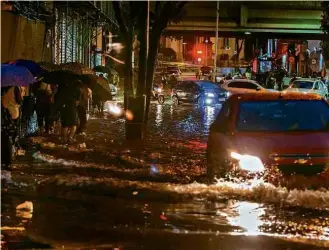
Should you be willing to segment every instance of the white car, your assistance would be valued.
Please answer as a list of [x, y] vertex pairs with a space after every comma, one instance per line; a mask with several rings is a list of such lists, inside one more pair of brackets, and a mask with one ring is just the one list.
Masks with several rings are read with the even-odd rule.
[[294, 81], [290, 84], [288, 88], [283, 91], [284, 92], [292, 92], [309, 93], [313, 93], [317, 94], [326, 99], [328, 99], [328, 89], [327, 87], [321, 80], [308, 78], [302, 78]]
[[113, 98], [116, 97], [117, 93], [117, 87], [112, 84], [109, 84], [109, 86], [111, 90], [111, 94]]
[[234, 80], [231, 80], [227, 81], [223, 84], [220, 86], [232, 93], [236, 93], [253, 92], [259, 91], [274, 92], [278, 92], [275, 90], [271, 89], [267, 89], [265, 88], [255, 81], [251, 80], [243, 79], [238, 79]]

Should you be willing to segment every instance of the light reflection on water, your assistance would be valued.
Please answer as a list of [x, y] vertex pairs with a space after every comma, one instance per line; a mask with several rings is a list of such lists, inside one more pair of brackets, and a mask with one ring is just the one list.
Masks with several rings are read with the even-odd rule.
[[216, 116], [215, 107], [211, 106], [206, 106], [205, 109], [204, 118], [204, 122], [205, 126], [209, 127], [214, 120], [215, 120]]
[[263, 224], [262, 218], [265, 214], [265, 209], [260, 206], [261, 205], [257, 203], [245, 202], [237, 202], [231, 207], [232, 211], [236, 212], [237, 213], [233, 216], [228, 215], [227, 218], [228, 222], [233, 226], [238, 226], [242, 228], [244, 228], [243, 229], [247, 235], [258, 235], [260, 231], [260, 226], [264, 225]]
[[161, 126], [163, 124], [164, 120], [163, 117], [164, 119], [163, 105], [158, 104], [157, 107], [156, 111], [156, 115], [155, 122], [156, 126]]

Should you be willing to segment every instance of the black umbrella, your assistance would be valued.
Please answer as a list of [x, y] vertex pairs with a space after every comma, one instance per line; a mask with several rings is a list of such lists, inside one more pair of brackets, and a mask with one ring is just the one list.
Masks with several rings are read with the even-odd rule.
[[93, 86], [92, 91], [98, 96], [101, 101], [107, 101], [112, 100], [111, 90], [109, 86], [109, 84], [106, 79], [99, 77], [97, 77], [97, 84]]
[[50, 72], [43, 74], [40, 78], [40, 80], [46, 83], [58, 85], [58, 86], [67, 85], [77, 82], [79, 79], [80, 81], [80, 76], [70, 71], [61, 70], [57, 70], [55, 71]]
[[90, 88], [94, 88], [95, 85], [99, 83], [96, 82], [98, 81], [98, 77], [96, 75], [86, 74], [88, 75], [83, 75], [79, 76], [79, 78], [82, 82], [82, 83], [86, 85]]

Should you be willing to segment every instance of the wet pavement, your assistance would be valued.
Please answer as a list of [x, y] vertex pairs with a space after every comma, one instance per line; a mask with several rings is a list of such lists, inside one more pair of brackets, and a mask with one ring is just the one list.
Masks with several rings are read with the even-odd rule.
[[[296, 177], [285, 181], [281, 178], [281, 185], [267, 182], [261, 177], [246, 182], [234, 179], [227, 181], [222, 180], [212, 185], [205, 185], [205, 153], [208, 130], [210, 125], [220, 110], [220, 106], [199, 108], [192, 105], [174, 107], [167, 102], [164, 106], [152, 103], [146, 139], [142, 142], [128, 142], [124, 140], [124, 120], [109, 114], [102, 118], [93, 117], [89, 120], [87, 137], [77, 137], [77, 144], [72, 146], [60, 145], [58, 136], [34, 137], [30, 139], [33, 145], [29, 146], [25, 156], [17, 159], [11, 173], [2, 171], [2, 247], [10, 249], [47, 249], [56, 248], [79, 249], [323, 249], [329, 246], [329, 194], [324, 177]], [[34, 210], [18, 214], [15, 207], [25, 201], [32, 201]]]

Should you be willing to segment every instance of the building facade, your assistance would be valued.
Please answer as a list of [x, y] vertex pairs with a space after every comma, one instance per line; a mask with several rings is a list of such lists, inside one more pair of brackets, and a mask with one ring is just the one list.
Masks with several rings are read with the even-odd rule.
[[[52, 62], [58, 64], [70, 62], [79, 62], [91, 67], [105, 64], [106, 54], [111, 50], [111, 35], [116, 32], [117, 27], [111, 1], [85, 1], [81, 2], [69, 1], [32, 1], [30, 2], [14, 2], [8, 3], [2, 2], [1, 28], [2, 36], [1, 40], [2, 44], [2, 62], [5, 62], [18, 59], [30, 59], [38, 62], [43, 61]], [[26, 11], [23, 14], [22, 9]]]

